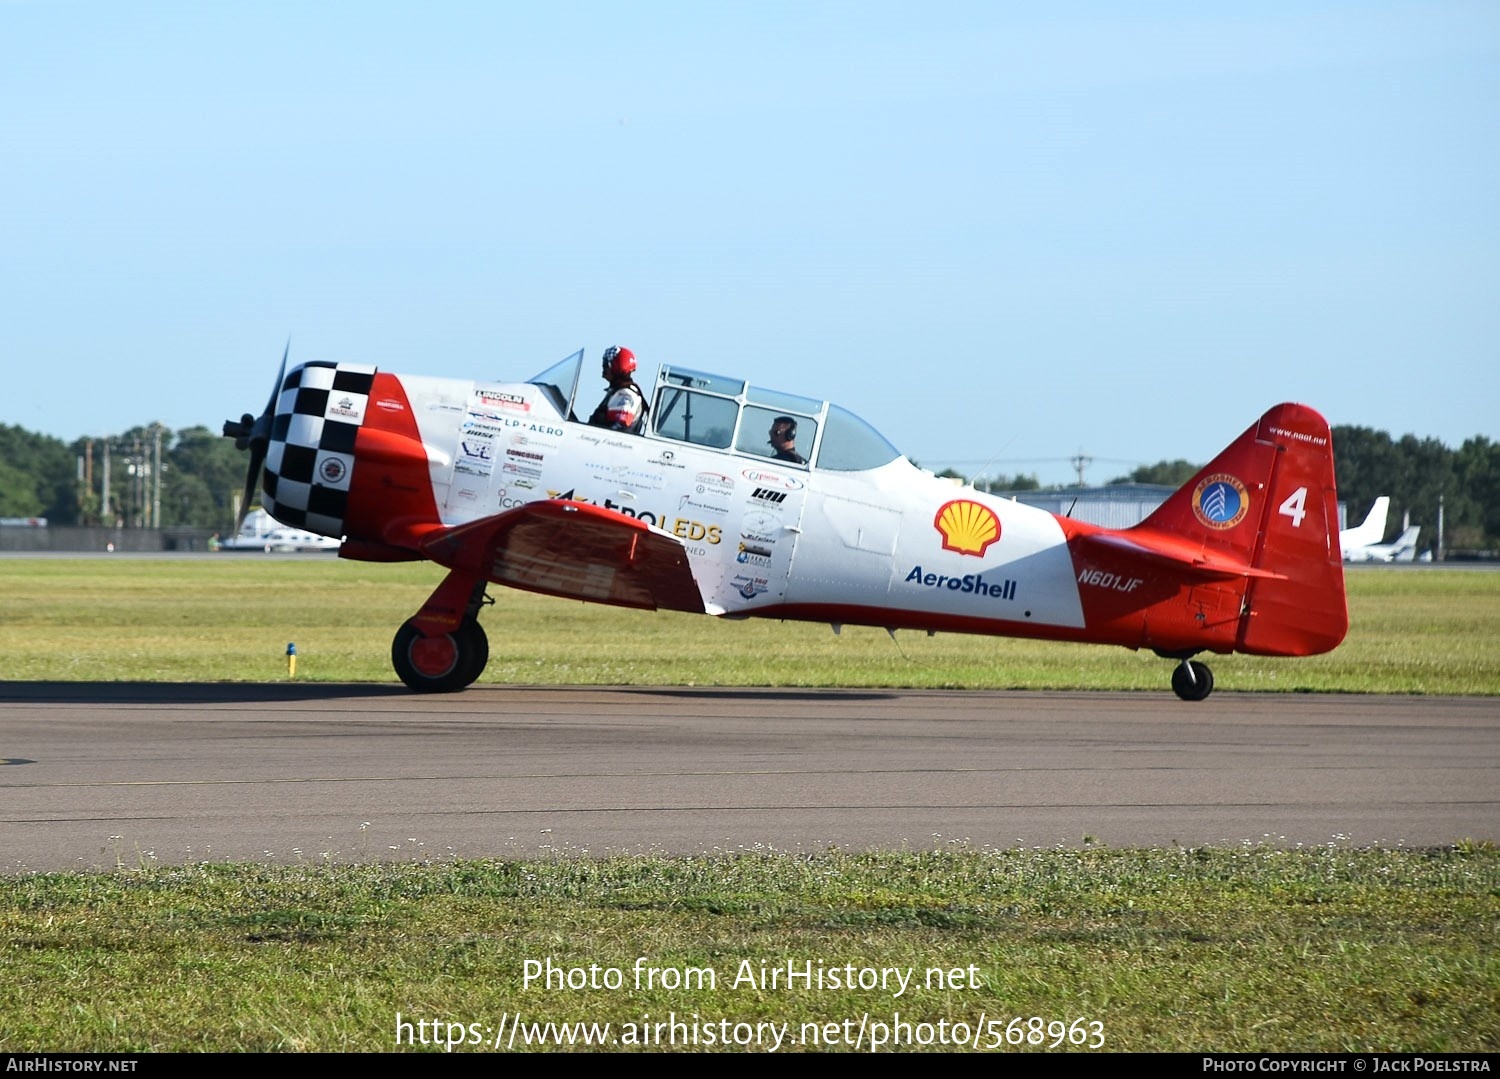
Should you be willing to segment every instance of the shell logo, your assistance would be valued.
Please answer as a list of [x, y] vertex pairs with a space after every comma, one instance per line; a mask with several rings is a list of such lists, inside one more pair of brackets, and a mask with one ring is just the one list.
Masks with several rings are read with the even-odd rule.
[[954, 500], [946, 503], [938, 509], [933, 522], [934, 526], [942, 536], [944, 549], [967, 555], [983, 556], [988, 547], [1000, 537], [1000, 524], [994, 512], [982, 504], [968, 500]]

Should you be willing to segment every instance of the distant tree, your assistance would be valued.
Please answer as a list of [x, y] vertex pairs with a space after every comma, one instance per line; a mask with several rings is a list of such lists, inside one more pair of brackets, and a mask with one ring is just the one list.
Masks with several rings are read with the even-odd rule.
[[1456, 487], [1467, 501], [1472, 514], [1472, 526], [1468, 534], [1463, 530], [1471, 521], [1467, 515], [1449, 525], [1449, 511], [1446, 499], [1444, 505], [1445, 529], [1448, 533], [1447, 543], [1452, 547], [1492, 547], [1500, 544], [1500, 445], [1481, 435], [1466, 441], [1455, 454], [1454, 469]]
[[1183, 459], [1178, 459], [1171, 461], [1163, 460], [1151, 465], [1140, 466], [1127, 475], [1110, 480], [1109, 484], [1130, 483], [1155, 484], [1176, 487], [1180, 486], [1197, 473], [1202, 466]]
[[34, 476], [0, 459], [0, 517], [30, 517], [42, 515], [43, 505], [37, 491]]
[[232, 528], [235, 500], [242, 492], [248, 460], [246, 454], [236, 450], [233, 442], [200, 425], [180, 430], [164, 462], [165, 486], [163, 497], [163, 523], [214, 529], [223, 532]]
[[1042, 486], [1035, 474], [999, 474], [991, 478], [984, 478], [975, 484], [977, 489], [992, 493], [1031, 491], [1039, 490]]
[[70, 524], [76, 520], [78, 500], [75, 459], [61, 440], [7, 425], [0, 425], [0, 508], [0, 516], [45, 516], [53, 523]]

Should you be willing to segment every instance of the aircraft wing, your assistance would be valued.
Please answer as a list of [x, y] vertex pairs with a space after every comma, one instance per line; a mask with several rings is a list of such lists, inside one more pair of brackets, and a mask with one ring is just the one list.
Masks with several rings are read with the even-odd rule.
[[1117, 555], [1126, 555], [1186, 576], [1207, 580], [1222, 580], [1242, 578], [1286, 579], [1285, 575], [1253, 566], [1233, 556], [1207, 549], [1203, 544], [1160, 531], [1142, 532], [1138, 527], [1128, 534], [1103, 532], [1083, 535], [1072, 540], [1076, 548], [1085, 552], [1090, 548]]
[[459, 526], [428, 531], [415, 542], [424, 555], [447, 568], [468, 571], [500, 584], [551, 595], [629, 607], [705, 613], [705, 606], [681, 541], [632, 517], [590, 504], [564, 500], [535, 502]]

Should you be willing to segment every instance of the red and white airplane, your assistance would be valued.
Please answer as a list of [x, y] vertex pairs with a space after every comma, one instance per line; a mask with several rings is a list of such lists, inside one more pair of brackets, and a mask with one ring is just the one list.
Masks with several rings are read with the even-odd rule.
[[[578, 401], [582, 350], [525, 382], [490, 382], [392, 374], [367, 365], [313, 361], [281, 373], [263, 415], [226, 423], [224, 433], [252, 452], [245, 505], [263, 465], [264, 506], [285, 525], [343, 539], [340, 557], [372, 561], [431, 559], [450, 572], [394, 638], [395, 673], [415, 691], [453, 691], [473, 683], [487, 663], [489, 643], [477, 617], [490, 584], [627, 607], [1122, 645], [1176, 661], [1170, 681], [1179, 698], [1202, 701], [1214, 687], [1209, 667], [1190, 658], [1201, 652], [1302, 656], [1327, 652], [1343, 641], [1347, 622], [1331, 438], [1326, 420], [1310, 407], [1290, 403], [1274, 406], [1139, 526], [1113, 531], [955, 485], [913, 465], [871, 426], [838, 405], [760, 388], [740, 378], [663, 365], [649, 396], [644, 422], [635, 433], [588, 425], [589, 406]], [[778, 459], [768, 436], [774, 424], [795, 436], [796, 460]]]

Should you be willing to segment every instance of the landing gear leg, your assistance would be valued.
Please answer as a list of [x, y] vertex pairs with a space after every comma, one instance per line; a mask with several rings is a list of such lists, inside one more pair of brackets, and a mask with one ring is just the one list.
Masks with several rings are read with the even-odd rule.
[[1208, 697], [1215, 685], [1212, 673], [1208, 666], [1200, 662], [1184, 658], [1173, 671], [1171, 679], [1172, 689], [1181, 700], [1188, 701], [1200, 701]]
[[[396, 673], [408, 687], [419, 692], [453, 692], [464, 688], [479, 678], [489, 659], [488, 637], [477, 619], [477, 611], [486, 600], [485, 582], [464, 578], [455, 572], [450, 574], [418, 613], [400, 627], [392, 642], [392, 663]], [[463, 603], [463, 613], [457, 625], [452, 624], [452, 612]]]

